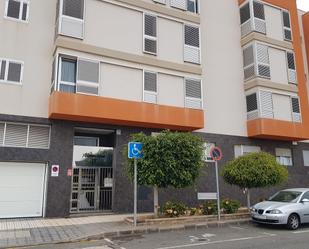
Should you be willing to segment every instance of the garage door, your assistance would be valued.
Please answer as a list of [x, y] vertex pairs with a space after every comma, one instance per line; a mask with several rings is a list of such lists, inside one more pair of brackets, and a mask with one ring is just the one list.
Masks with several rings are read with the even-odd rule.
[[45, 180], [45, 172], [46, 168], [45, 164], [31, 163], [0, 162], [0, 218], [32, 217], [39, 217], [43, 215], [44, 192]]

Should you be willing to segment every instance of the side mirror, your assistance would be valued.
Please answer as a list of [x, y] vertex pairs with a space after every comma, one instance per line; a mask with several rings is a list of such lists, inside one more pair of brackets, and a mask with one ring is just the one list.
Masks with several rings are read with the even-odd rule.
[[301, 202], [304, 203], [309, 203], [309, 199], [305, 198], [304, 200], [303, 198]]

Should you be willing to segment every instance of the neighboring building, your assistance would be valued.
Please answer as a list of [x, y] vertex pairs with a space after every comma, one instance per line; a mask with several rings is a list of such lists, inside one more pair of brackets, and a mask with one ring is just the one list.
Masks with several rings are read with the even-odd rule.
[[[309, 139], [308, 71], [309, 45], [309, 15], [297, 10], [295, 0], [249, 0], [245, 1], [229, 0], [212, 1], [182, 0], [0, 0], [0, 218], [15, 217], [55, 217], [84, 212], [130, 212], [133, 206], [133, 188], [126, 174], [123, 151], [132, 133], [143, 132], [150, 134], [166, 129], [195, 132], [204, 138], [206, 143], [213, 143], [222, 148], [224, 155], [221, 166], [227, 161], [245, 153], [262, 150], [274, 154], [279, 162], [288, 167], [290, 174], [288, 186], [299, 187], [308, 186], [309, 144], [303, 141]], [[159, 197], [161, 202], [171, 199], [183, 200], [188, 204], [197, 204], [197, 192], [213, 192], [215, 188], [214, 172], [211, 162], [196, 187], [183, 190], [162, 190]], [[152, 189], [140, 186], [139, 193], [139, 211], [150, 211], [152, 207]], [[221, 196], [245, 200], [238, 188], [229, 186], [221, 181]], [[252, 193], [255, 200], [265, 197], [274, 190], [263, 190]]]

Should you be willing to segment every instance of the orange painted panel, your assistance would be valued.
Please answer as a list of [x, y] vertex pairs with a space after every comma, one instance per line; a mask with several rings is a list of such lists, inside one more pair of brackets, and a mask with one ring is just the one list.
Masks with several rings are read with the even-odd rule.
[[296, 141], [305, 140], [309, 138], [309, 132], [303, 129], [303, 123], [297, 123], [285, 121], [270, 119], [257, 119], [255, 120], [251, 120], [247, 122], [248, 135], [249, 137], [262, 138], [270, 139], [283, 140]]
[[193, 131], [194, 130], [204, 128], [204, 112], [200, 110], [159, 105], [130, 101], [94, 96], [79, 94], [73, 94], [61, 92], [53, 92], [49, 100], [49, 118], [54, 119], [59, 119], [84, 122], [92, 122], [108, 124], [156, 128]]

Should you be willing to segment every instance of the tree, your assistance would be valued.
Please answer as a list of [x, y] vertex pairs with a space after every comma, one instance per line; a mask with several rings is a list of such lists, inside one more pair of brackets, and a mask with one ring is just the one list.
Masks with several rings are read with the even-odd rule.
[[221, 173], [222, 176], [226, 182], [232, 185], [236, 185], [246, 190], [247, 196], [247, 203], [249, 209], [250, 207], [250, 188], [258, 188], [271, 186], [278, 185], [284, 183], [288, 180], [288, 170], [283, 166], [279, 164], [274, 156], [268, 153], [264, 152], [258, 152], [256, 153], [250, 153], [239, 157], [227, 163], [223, 169]]
[[[143, 158], [137, 161], [138, 177], [138, 184], [141, 185], [154, 187], [154, 212], [157, 217], [158, 211], [158, 188], [166, 188], [169, 186], [179, 189], [193, 185], [200, 174], [200, 171], [204, 164], [202, 159], [203, 153], [203, 142], [201, 138], [190, 133], [165, 131], [155, 136], [147, 136], [142, 133], [131, 135], [131, 141], [139, 142], [143, 143]], [[131, 179], [133, 178], [134, 172], [134, 160], [128, 158], [128, 172]]]

